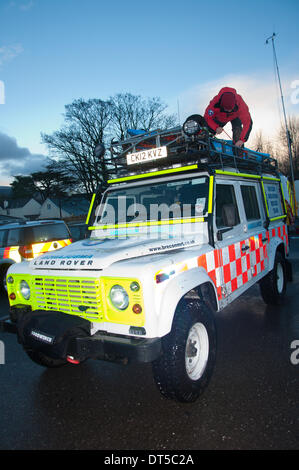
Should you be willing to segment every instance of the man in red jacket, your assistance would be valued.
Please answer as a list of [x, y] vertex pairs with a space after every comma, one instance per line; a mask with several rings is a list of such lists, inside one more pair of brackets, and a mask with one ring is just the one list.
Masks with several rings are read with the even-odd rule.
[[248, 140], [252, 127], [252, 119], [248, 107], [240, 95], [239, 96], [234, 88], [224, 87], [220, 91], [210, 102], [205, 112], [204, 117], [208, 126], [210, 131], [215, 134], [219, 134], [223, 131], [223, 127], [229, 122], [232, 124], [233, 142], [237, 147], [243, 147], [244, 143]]

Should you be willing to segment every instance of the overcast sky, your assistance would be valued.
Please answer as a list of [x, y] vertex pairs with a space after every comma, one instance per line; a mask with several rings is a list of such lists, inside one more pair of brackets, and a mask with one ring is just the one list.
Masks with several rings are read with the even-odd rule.
[[[40, 132], [51, 133], [60, 128], [65, 105], [80, 97], [106, 99], [118, 92], [129, 92], [147, 97], [159, 96], [169, 107], [170, 112], [179, 112], [181, 124], [190, 113], [203, 114], [207, 104], [222, 86], [234, 86], [249, 105], [254, 125], [252, 135], [261, 128], [265, 136], [273, 136], [282, 120], [280, 96], [274, 73], [272, 47], [264, 42], [275, 30], [277, 34], [276, 45], [285, 102], [288, 114], [299, 115], [299, 49], [298, 32], [299, 0], [240, 1], [162, 0], [141, 1], [55, 0], [0, 0], [0, 104], [0, 145], [0, 184], [9, 184], [14, 174], [29, 173], [42, 168], [46, 161], [47, 150], [41, 143]], [[230, 125], [225, 128], [230, 134]]]

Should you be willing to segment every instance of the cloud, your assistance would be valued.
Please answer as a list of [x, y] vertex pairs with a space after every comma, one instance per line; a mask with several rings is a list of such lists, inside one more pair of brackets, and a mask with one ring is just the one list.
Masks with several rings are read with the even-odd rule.
[[19, 44], [15, 44], [17, 45], [5, 45], [0, 47], [0, 66], [1, 66], [6, 62], [13, 60], [16, 57], [23, 52], [23, 47]]
[[[248, 105], [253, 121], [253, 129], [248, 144], [254, 139], [255, 133], [261, 130], [265, 138], [270, 139], [274, 139], [280, 127], [284, 122], [279, 88], [273, 76], [261, 76], [257, 74], [252, 74], [251, 76], [241, 75], [226, 75], [215, 80], [196, 85], [190, 89], [182, 92], [178, 98], [180, 107], [181, 125], [187, 116], [195, 113], [203, 115], [209, 102], [219, 91], [222, 87], [227, 86], [235, 88]], [[292, 100], [292, 93], [294, 96], [294, 86], [292, 89], [292, 84], [296, 77], [292, 77], [283, 81], [283, 91], [287, 114], [299, 115], [299, 106], [294, 104], [294, 100]], [[229, 123], [224, 129], [231, 135], [231, 127]], [[227, 138], [226, 134], [222, 134], [220, 138]]]
[[26, 3], [21, 4], [20, 6], [20, 10], [25, 11], [29, 10], [30, 9], [34, 6], [34, 4], [33, 0], [31, 0]]
[[18, 145], [16, 139], [0, 132], [0, 179], [3, 183], [4, 180], [11, 180], [11, 177], [21, 174], [24, 175], [28, 175], [34, 172], [44, 170], [49, 160], [45, 155], [31, 153], [29, 149]]
[[26, 11], [31, 9], [34, 5], [36, 3], [32, 0], [24, 1], [26, 2], [19, 3], [16, 1], [13, 0], [8, 3], [7, 8], [16, 8], [22, 11]]

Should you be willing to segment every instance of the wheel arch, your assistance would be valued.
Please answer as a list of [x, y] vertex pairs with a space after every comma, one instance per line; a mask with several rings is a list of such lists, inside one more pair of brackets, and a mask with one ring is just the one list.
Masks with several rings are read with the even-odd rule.
[[0, 261], [0, 272], [1, 274], [4, 269], [8, 269], [10, 267], [14, 264], [15, 264], [15, 261], [11, 259], [7, 258], [8, 259], [4, 259]]
[[270, 271], [273, 269], [275, 260], [276, 252], [279, 251], [285, 259], [285, 246], [282, 240], [277, 238], [272, 240], [271, 239], [268, 250], [269, 262], [269, 266], [268, 271]]
[[189, 299], [196, 298], [205, 303], [214, 311], [219, 309], [216, 288], [210, 277], [208, 275], [204, 268], [200, 267], [198, 268], [193, 268], [184, 272], [169, 282], [164, 292], [162, 300], [160, 304], [160, 310], [158, 318], [158, 336], [160, 337], [164, 336], [170, 332], [176, 310], [180, 303]]
[[4, 292], [5, 292], [4, 281], [5, 283], [4, 278], [3, 276], [12, 265], [16, 262], [10, 259], [2, 259], [0, 263], [0, 290]]

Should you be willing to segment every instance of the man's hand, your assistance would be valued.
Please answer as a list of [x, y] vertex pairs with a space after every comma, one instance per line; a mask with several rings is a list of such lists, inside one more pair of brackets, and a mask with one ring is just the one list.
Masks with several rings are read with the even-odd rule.
[[218, 127], [216, 130], [216, 134], [221, 134], [223, 132], [223, 128], [222, 127]]
[[242, 140], [238, 140], [234, 145], [237, 147], [239, 147], [239, 148], [243, 146], [244, 142]]

